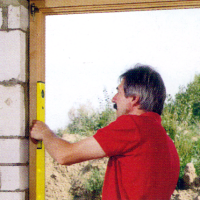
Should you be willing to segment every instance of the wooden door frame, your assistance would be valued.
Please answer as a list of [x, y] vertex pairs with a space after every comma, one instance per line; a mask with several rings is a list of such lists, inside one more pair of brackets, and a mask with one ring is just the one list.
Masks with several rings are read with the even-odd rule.
[[[170, 0], [92, 0], [81, 0], [83, 1], [75, 0], [57, 0], [59, 1], [51, 0], [30, 0], [30, 7], [33, 2], [40, 11], [36, 12], [34, 17], [32, 16], [30, 10], [30, 25], [29, 62], [29, 116], [30, 126], [33, 119], [36, 119], [36, 86], [38, 81], [42, 81], [45, 82], [45, 16], [49, 15], [72, 14], [83, 13], [116, 12], [131, 11], [158, 10], [181, 9], [196, 8], [200, 8], [200, 0], [189, 1], [181, 0], [174, 1]], [[29, 147], [29, 199], [34, 200], [36, 199], [35, 193], [36, 187], [36, 177], [35, 179], [36, 171], [36, 164], [35, 160], [36, 156], [36, 150], [37, 146], [30, 140]]]

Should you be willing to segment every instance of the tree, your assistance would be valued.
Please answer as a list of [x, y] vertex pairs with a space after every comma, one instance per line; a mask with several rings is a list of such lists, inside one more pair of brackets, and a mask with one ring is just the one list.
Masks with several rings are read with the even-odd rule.
[[195, 75], [194, 80], [194, 81], [188, 84], [187, 87], [182, 87], [175, 97], [175, 103], [174, 105], [176, 109], [178, 116], [178, 121], [186, 121], [189, 125], [192, 124], [197, 123], [200, 119], [200, 73], [199, 75]]

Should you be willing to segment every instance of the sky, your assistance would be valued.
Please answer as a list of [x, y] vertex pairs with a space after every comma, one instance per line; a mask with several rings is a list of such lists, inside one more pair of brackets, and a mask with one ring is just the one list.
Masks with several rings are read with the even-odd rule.
[[82, 14], [67, 15], [46, 16], [46, 79], [45, 83], [46, 87], [46, 122], [52, 130], [56, 130], [60, 128], [65, 128], [69, 122], [68, 113], [71, 108], [78, 108], [80, 104], [97, 108], [99, 107], [99, 102], [104, 99], [104, 95], [103, 90], [106, 89], [111, 98], [115, 94], [119, 81], [118, 77], [128, 69], [138, 63], [150, 65], [160, 73], [166, 85], [167, 94], [175, 95], [179, 90], [179, 86], [185, 86], [194, 79], [194, 75], [200, 73], [200, 9], [185, 9], [183, 10], [141, 11], [130, 12], [108, 13]]

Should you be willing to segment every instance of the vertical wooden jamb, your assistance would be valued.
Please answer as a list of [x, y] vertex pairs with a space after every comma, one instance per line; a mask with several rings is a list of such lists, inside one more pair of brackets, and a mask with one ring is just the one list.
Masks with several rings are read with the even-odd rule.
[[[30, 60], [29, 75], [30, 76], [29, 81], [29, 112], [30, 110], [29, 119], [30, 125], [32, 124], [32, 120], [35, 120], [37, 116], [37, 98], [36, 100], [37, 94], [37, 82], [40, 81], [45, 82], [45, 16], [40, 10], [39, 13], [35, 13], [34, 20], [32, 16], [30, 16], [30, 41], [29, 56]], [[36, 200], [36, 153], [37, 145], [35, 144], [30, 140], [29, 143], [29, 199], [32, 200]]]

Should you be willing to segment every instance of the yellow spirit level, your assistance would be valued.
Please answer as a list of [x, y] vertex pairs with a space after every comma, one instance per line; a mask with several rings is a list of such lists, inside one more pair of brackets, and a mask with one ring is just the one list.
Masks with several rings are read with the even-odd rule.
[[[45, 151], [44, 146], [42, 141], [41, 141], [37, 143], [36, 158], [36, 200], [45, 200]], [[45, 122], [45, 86], [44, 82], [37, 82], [37, 120], [44, 122]]]

